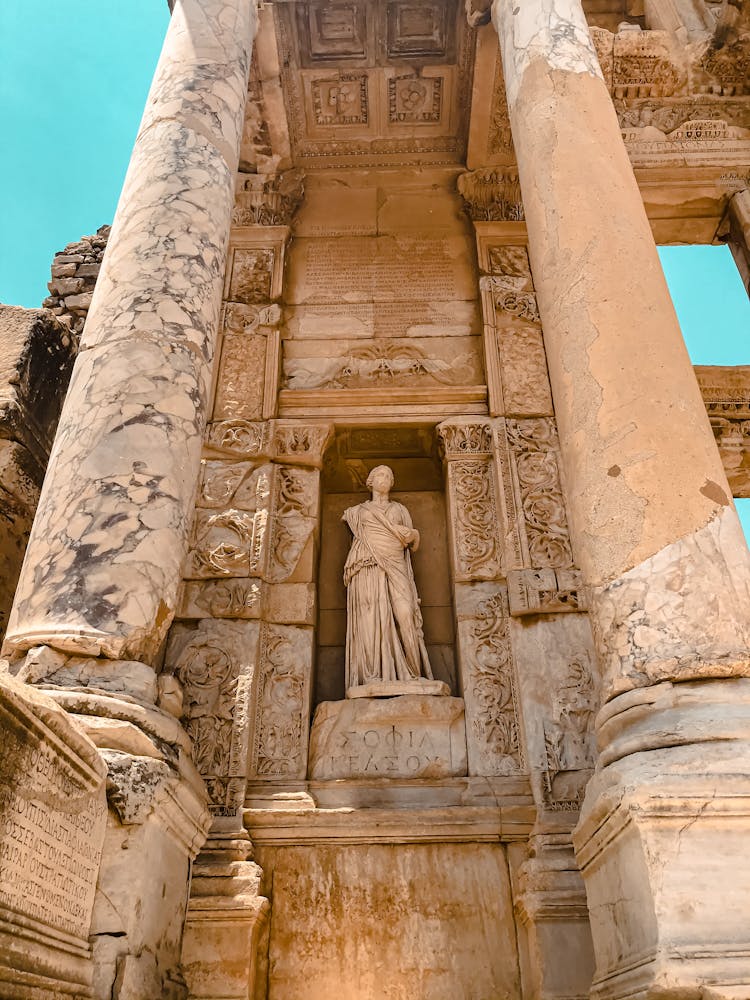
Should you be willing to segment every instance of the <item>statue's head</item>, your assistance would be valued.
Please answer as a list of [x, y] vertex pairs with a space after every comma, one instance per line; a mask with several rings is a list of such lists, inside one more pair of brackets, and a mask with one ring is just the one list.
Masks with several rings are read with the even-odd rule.
[[395, 481], [393, 473], [389, 466], [381, 465], [376, 467], [370, 472], [366, 481], [367, 487], [371, 489], [376, 486], [381, 490], [389, 491], [393, 486]]

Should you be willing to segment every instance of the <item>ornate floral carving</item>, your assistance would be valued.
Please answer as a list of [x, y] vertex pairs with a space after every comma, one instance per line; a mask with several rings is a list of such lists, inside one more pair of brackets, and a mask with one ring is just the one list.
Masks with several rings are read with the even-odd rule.
[[477, 170], [461, 174], [458, 179], [458, 189], [470, 218], [475, 221], [523, 221], [524, 211], [517, 170], [509, 167]]
[[206, 437], [207, 444], [213, 449], [244, 457], [253, 457], [262, 455], [268, 447], [269, 427], [267, 423], [236, 419], [230, 420], [215, 421], [209, 424]]
[[232, 224], [239, 226], [262, 225], [260, 226], [289, 225], [304, 196], [304, 174], [296, 169], [278, 174], [254, 174], [240, 175], [241, 179], [236, 195], [232, 218]]
[[198, 508], [194, 528], [194, 539], [187, 576], [197, 578], [228, 576], [242, 577], [257, 573], [261, 566], [268, 516], [267, 510], [259, 510], [253, 513], [245, 510], [230, 509], [215, 513]]
[[171, 669], [183, 686], [183, 723], [193, 745], [193, 758], [198, 769], [207, 782], [214, 813], [232, 812], [240, 807], [243, 795], [247, 761], [245, 733], [234, 723], [245, 715], [245, 711], [237, 712], [238, 704], [248, 705], [250, 686], [259, 627], [255, 623], [217, 622], [207, 620], [200, 623], [197, 630], [179, 626], [172, 633], [166, 659], [167, 668]]
[[449, 480], [451, 491], [453, 521], [454, 555], [457, 579], [495, 579], [501, 574], [500, 547], [498, 537], [498, 514], [489, 459], [450, 461], [449, 466]]
[[700, 61], [700, 66], [703, 71], [720, 83], [723, 93], [739, 95], [750, 92], [750, 4], [745, 0], [734, 0], [722, 4], [717, 13], [715, 33]]
[[553, 810], [576, 810], [580, 807], [587, 782], [593, 772], [595, 761], [595, 742], [593, 730], [593, 720], [596, 707], [595, 689], [587, 653], [583, 653], [568, 664], [565, 675], [555, 679], [553, 717], [544, 721], [546, 768], [544, 772], [544, 786], [546, 805]]
[[519, 736], [518, 705], [515, 674], [504, 595], [499, 591], [479, 601], [470, 625], [470, 637], [467, 675], [464, 679], [467, 720], [473, 741], [477, 745], [482, 763], [480, 773], [498, 775], [513, 774], [523, 769], [523, 755]]
[[308, 713], [311, 660], [309, 635], [303, 630], [297, 628], [262, 624], [261, 633], [252, 770], [259, 777], [304, 777], [306, 771]]
[[388, 83], [389, 121], [393, 123], [414, 124], [440, 122], [442, 109], [443, 78], [437, 77], [424, 77], [413, 75], [390, 77]]
[[332, 426], [328, 424], [308, 424], [282, 423], [278, 422], [275, 427], [274, 438], [274, 449], [277, 459], [302, 464], [309, 464], [318, 467], [322, 464], [324, 451], [332, 432]]
[[206, 615], [215, 618], [253, 618], [259, 616], [261, 597], [261, 590], [257, 580], [249, 579], [233, 579], [214, 582], [210, 581], [202, 587], [200, 591], [194, 598], [195, 605]]
[[508, 574], [508, 587], [510, 614], [514, 616], [568, 612], [577, 612], [586, 610], [586, 602], [579, 570], [573, 569], [567, 570], [541, 569], [511, 570]]
[[496, 310], [538, 324], [540, 320], [536, 297], [533, 291], [528, 289], [529, 279], [524, 277], [500, 276], [485, 276], [480, 279], [480, 288], [491, 290]]
[[355, 388], [363, 386], [407, 384], [416, 378], [427, 378], [441, 384], [450, 385], [471, 382], [475, 373], [472, 355], [461, 355], [450, 361], [429, 357], [418, 346], [387, 341], [351, 349], [345, 358], [285, 359], [284, 364], [285, 388], [306, 390], [317, 389]]
[[293, 573], [315, 526], [319, 475], [316, 471], [299, 469], [287, 466], [280, 466], [277, 471], [276, 496], [274, 507], [274, 524], [271, 545], [271, 561], [268, 575], [271, 582], [283, 582]]
[[490, 455], [492, 448], [492, 438], [491, 427], [486, 421], [466, 422], [454, 422], [450, 421], [440, 425], [438, 431], [441, 448], [444, 456], [448, 459], [468, 455]]
[[553, 418], [533, 418], [521, 420], [506, 420], [506, 426], [509, 444], [513, 454], [520, 488], [525, 531], [531, 563], [533, 568], [550, 567], [567, 568], [573, 565], [567, 520], [559, 473], [557, 436]]
[[368, 77], [366, 73], [340, 72], [336, 76], [312, 80], [311, 87], [313, 114], [317, 126], [342, 126], [367, 124], [369, 116], [368, 93]]

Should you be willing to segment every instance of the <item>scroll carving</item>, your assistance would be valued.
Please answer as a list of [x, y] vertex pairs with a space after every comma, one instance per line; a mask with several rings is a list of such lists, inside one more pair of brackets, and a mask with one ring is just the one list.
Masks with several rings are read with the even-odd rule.
[[307, 731], [309, 711], [311, 658], [310, 633], [298, 628], [263, 624], [261, 628], [261, 638], [259, 656], [259, 679], [257, 689], [252, 769], [255, 775], [264, 778], [276, 777], [301, 778], [305, 777], [307, 762]]
[[259, 626], [253, 623], [217, 622], [207, 620], [200, 622], [196, 631], [178, 627], [172, 634], [166, 662], [183, 686], [183, 724], [192, 741], [194, 760], [208, 787], [212, 812], [219, 815], [231, 814], [241, 807], [247, 770], [247, 735], [242, 724], [247, 712]]
[[521, 420], [506, 420], [506, 427], [509, 445], [514, 459], [520, 491], [525, 531], [531, 565], [535, 568], [549, 567], [570, 568], [573, 564], [565, 506], [559, 474], [557, 436], [553, 418], [533, 418]]
[[[513, 657], [511, 648], [505, 599], [500, 590], [478, 601], [468, 622], [468, 634], [465, 638], [466, 647], [464, 686], [470, 751], [470, 759], [477, 753], [479, 759], [471, 771], [491, 775], [508, 775], [522, 771], [524, 764], [519, 732], [518, 700]], [[471, 594], [474, 600], [481, 595]]]
[[291, 576], [315, 527], [318, 489], [318, 471], [297, 469], [293, 467], [281, 466], [277, 470], [276, 495], [274, 507], [274, 520], [271, 544], [271, 560], [268, 577], [271, 582], [282, 582]]
[[455, 555], [457, 566], [457, 577], [464, 579], [493, 579], [501, 574], [500, 555], [497, 535], [498, 515], [489, 461], [461, 461], [451, 462], [449, 472], [453, 495], [455, 521], [454, 528]]

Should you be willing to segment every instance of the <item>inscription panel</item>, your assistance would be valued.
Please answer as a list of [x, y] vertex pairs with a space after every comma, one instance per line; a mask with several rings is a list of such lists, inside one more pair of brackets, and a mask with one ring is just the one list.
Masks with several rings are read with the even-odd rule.
[[8, 701], [4, 690], [0, 702], [0, 723], [3, 733], [3, 753], [0, 759], [0, 905], [55, 930], [84, 940], [88, 938], [106, 816], [103, 780], [72, 754], [63, 750], [59, 739], [47, 741], [33, 729], [41, 729], [43, 724], [22, 719], [13, 700]]
[[476, 298], [476, 282], [471, 261], [471, 242], [462, 236], [439, 239], [385, 236], [376, 238], [344, 237], [337, 239], [334, 253], [329, 239], [308, 238], [295, 240], [290, 253], [290, 276], [287, 299], [291, 305], [309, 303], [472, 300]]
[[467, 770], [463, 699], [406, 694], [398, 699], [356, 699], [340, 702], [323, 702], [316, 711], [311, 735], [310, 778], [320, 780], [351, 778], [438, 778], [465, 775]]

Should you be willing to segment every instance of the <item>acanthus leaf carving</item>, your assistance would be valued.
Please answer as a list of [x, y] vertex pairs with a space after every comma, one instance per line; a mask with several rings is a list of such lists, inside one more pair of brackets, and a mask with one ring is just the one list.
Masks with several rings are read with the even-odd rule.
[[470, 729], [470, 759], [476, 757], [472, 771], [490, 775], [509, 775], [522, 771], [525, 765], [520, 735], [517, 689], [505, 598], [501, 590], [489, 593], [472, 588], [470, 595], [472, 614], [464, 623], [468, 631], [463, 635], [464, 683], [467, 723]]
[[458, 190], [470, 218], [475, 221], [523, 221], [525, 217], [517, 169], [510, 167], [498, 167], [471, 171], [461, 174], [458, 179]]
[[272, 626], [264, 623], [261, 627], [261, 636], [259, 656], [259, 679], [257, 684], [252, 770], [258, 778], [305, 778], [307, 763], [307, 735], [309, 712], [311, 657], [311, 632], [290, 626]]
[[541, 417], [506, 421], [505, 426], [518, 477], [526, 538], [532, 568], [571, 568], [573, 563], [566, 512], [559, 471], [559, 447], [553, 418]]
[[452, 494], [454, 517], [453, 533], [454, 539], [454, 555], [457, 579], [494, 579], [501, 575], [500, 546], [498, 536], [498, 513], [489, 458], [473, 460], [454, 460], [449, 463], [449, 481]]
[[261, 173], [241, 174], [232, 215], [232, 224], [238, 226], [260, 226], [289, 225], [304, 196], [304, 174], [298, 170], [291, 170], [277, 174], [265, 174]]

